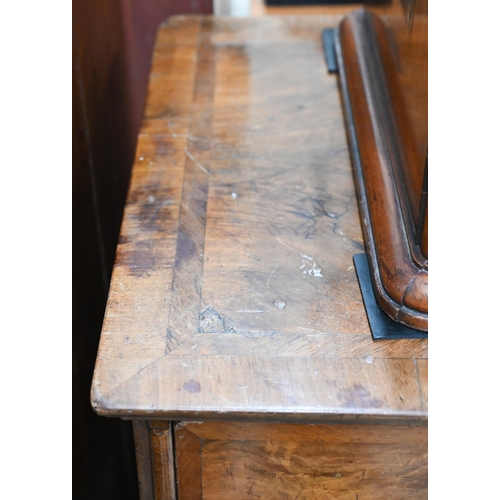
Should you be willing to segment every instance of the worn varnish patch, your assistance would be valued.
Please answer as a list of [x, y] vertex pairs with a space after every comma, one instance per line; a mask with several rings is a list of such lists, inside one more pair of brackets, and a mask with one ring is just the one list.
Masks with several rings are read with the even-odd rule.
[[[338, 17], [249, 19], [175, 18], [163, 26], [158, 33], [144, 121], [140, 132], [94, 376], [92, 399], [96, 411], [108, 415], [179, 418], [185, 416], [305, 420], [360, 419], [373, 422], [383, 418], [401, 422], [425, 421], [427, 417], [427, 340], [372, 342], [352, 259], [364, 247], [336, 77], [325, 71], [320, 34], [322, 29], [336, 25]], [[347, 480], [350, 471], [331, 470], [324, 476], [328, 481]]]

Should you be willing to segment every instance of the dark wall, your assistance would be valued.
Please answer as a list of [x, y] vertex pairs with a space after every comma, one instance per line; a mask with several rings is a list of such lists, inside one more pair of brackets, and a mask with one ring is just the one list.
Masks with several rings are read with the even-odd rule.
[[148, 75], [155, 34], [159, 24], [172, 14], [211, 13], [211, 0], [73, 0], [73, 207], [73, 496], [77, 499], [136, 500], [138, 495], [131, 422], [97, 417], [90, 405], [90, 387], [121, 219], [146, 92]]

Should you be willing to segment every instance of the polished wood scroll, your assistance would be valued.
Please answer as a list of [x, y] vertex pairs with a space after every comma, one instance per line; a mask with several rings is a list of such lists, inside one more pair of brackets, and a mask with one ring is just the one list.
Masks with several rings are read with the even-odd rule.
[[336, 45], [348, 133], [366, 246], [376, 298], [382, 309], [395, 321], [425, 332], [428, 328], [427, 180], [427, 10], [406, 12], [398, 3], [399, 12], [387, 7], [380, 15], [364, 9], [351, 13], [342, 21], [336, 34]]

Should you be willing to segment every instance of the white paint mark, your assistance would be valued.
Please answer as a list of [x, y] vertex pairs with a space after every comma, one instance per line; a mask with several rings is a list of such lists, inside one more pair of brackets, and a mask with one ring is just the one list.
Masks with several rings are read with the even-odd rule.
[[193, 349], [197, 348], [198, 345], [196, 344], [193, 346], [192, 346], [190, 350], [195, 350]]
[[262, 313], [266, 311], [264, 310], [237, 310], [233, 312], [242, 313]]
[[339, 235], [343, 236], [343, 234], [341, 230], [337, 231], [339, 232]]
[[274, 381], [274, 384], [287, 385], [289, 385], [289, 380], [286, 378], [285, 378], [280, 381], [278, 380], [279, 381]]
[[151, 195], [149, 197], [148, 195], [147, 201], [151, 203], [155, 201], [155, 197]]
[[364, 359], [367, 363], [372, 364], [374, 360], [374, 359], [370, 354], [368, 357], [367, 355]]
[[307, 274], [314, 277], [324, 277], [321, 273], [322, 269], [318, 267], [315, 261], [310, 257], [305, 254], [300, 254], [305, 258], [310, 260], [302, 260], [302, 264], [299, 268], [299, 270], [303, 269], [302, 274]]
[[142, 157], [141, 155], [139, 158], [140, 161], [143, 161], [144, 159], [143, 155]]
[[233, 192], [234, 193], [231, 193], [232, 198], [235, 199], [237, 196], [237, 194]]
[[210, 176], [212, 174], [204, 168], [194, 157], [188, 150], [186, 146], [184, 149], [186, 154], [198, 167], [201, 170], [205, 173]]
[[188, 364], [181, 362], [182, 367], [185, 368], [189, 366]]
[[346, 270], [348, 271], [354, 268], [352, 267], [354, 266], [351, 266]]

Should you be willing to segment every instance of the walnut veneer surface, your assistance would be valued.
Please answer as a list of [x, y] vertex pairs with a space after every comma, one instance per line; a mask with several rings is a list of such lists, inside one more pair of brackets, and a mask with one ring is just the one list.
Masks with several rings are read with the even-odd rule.
[[136, 419], [197, 420], [237, 420], [301, 422], [423, 423], [427, 422], [427, 340], [372, 341], [352, 259], [354, 254], [365, 252], [337, 79], [327, 73], [321, 45], [321, 29], [337, 26], [340, 16], [238, 19], [202, 17], [173, 17], [158, 31], [147, 100], [123, 222], [92, 386], [92, 403], [98, 414]]

